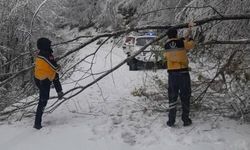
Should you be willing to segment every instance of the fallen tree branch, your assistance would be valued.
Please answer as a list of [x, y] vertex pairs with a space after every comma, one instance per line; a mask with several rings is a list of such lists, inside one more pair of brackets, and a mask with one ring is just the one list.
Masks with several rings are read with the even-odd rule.
[[105, 41], [101, 43], [101, 45], [95, 50], [96, 51], [86, 56], [82, 59], [76, 63], [64, 72], [64, 74], [65, 74], [71, 70], [84, 61], [88, 58], [95, 55], [99, 50], [111, 37], [108, 37]]
[[[101, 38], [106, 37], [118, 36], [123, 34], [132, 32], [133, 31], [139, 31], [157, 29], [168, 29], [172, 27], [178, 29], [186, 28], [188, 27], [188, 23], [182, 23], [184, 24], [180, 24], [171, 26], [168, 25], [164, 26], [148, 26], [142, 27], [132, 28], [111, 33], [107, 33], [99, 35], [96, 36], [86, 42], [66, 53], [61, 57], [58, 59], [60, 60], [63, 58], [67, 57], [67, 56], [80, 50], [85, 47], [89, 44]], [[200, 26], [207, 23], [214, 21], [223, 20], [237, 20], [250, 19], [250, 14], [238, 14], [234, 15], [224, 15], [223, 17], [218, 15], [212, 16], [208, 18], [202, 19], [197, 21], [193, 21], [196, 23], [196, 26]]]
[[91, 38], [95, 36], [80, 36], [78, 37], [77, 37], [73, 39], [59, 43], [53, 44], [52, 46], [64, 45], [78, 40], [82, 38]]
[[95, 78], [97, 79], [84, 86], [75, 87], [75, 88], [68, 91], [63, 95], [67, 95], [67, 94], [75, 91], [78, 90], [80, 90], [76, 92], [76, 93], [68, 97], [65, 97], [63, 101], [60, 101], [60, 103], [56, 105], [54, 104], [55, 106], [50, 109], [49, 112], [52, 112], [63, 103], [68, 100], [74, 97], [82, 92], [89, 87], [93, 85], [108, 75], [113, 72], [117, 69], [121, 67], [123, 65], [127, 63], [127, 61], [131, 60], [132, 59], [138, 55], [143, 51], [149, 46], [155, 43], [165, 37], [167, 35], [166, 33], [162, 35], [149, 43], [144, 46], [138, 51], [134, 54], [124, 60], [120, 63], [118, 64], [113, 68], [109, 70], [105, 73], [97, 78]]
[[[124, 60], [103, 74], [101, 75], [93, 81], [84, 86], [82, 86], [76, 87], [68, 91], [64, 94], [64, 99], [53, 104], [53, 106], [47, 111], [52, 112], [58, 107], [66, 101], [76, 96], [102, 79], [119, 68], [131, 59], [138, 55], [139, 54], [143, 51], [150, 45], [164, 38], [168, 34], [164, 33], [162, 35], [153, 41], [152, 41], [143, 47], [133, 55]], [[89, 44], [101, 38], [105, 37], [109, 37], [121, 35], [127, 33], [134, 31], [144, 30], [153, 29], [167, 29], [165, 30], [172, 28], [180, 29], [188, 27], [188, 23], [182, 23], [184, 24], [179, 24], [172, 26], [150, 26], [138, 28], [133, 28], [125, 30], [118, 31], [113, 33], [109, 33], [98, 35], [77, 47], [68, 52], [63, 55], [60, 59], [62, 59], [80, 50], [85, 47]], [[195, 22], [197, 26], [202, 25], [213, 21], [220, 20], [235, 20], [250, 19], [250, 14], [239, 14], [237, 15], [226, 15], [222, 18], [221, 16], [214, 16], [204, 19], [196, 21]], [[32, 66], [30, 67], [25, 69], [16, 74], [0, 83], [0, 86], [2, 86], [8, 82], [9, 81], [13, 79], [23, 72], [28, 71], [34, 67]], [[215, 80], [215, 79], [223, 69], [214, 77], [214, 78], [211, 82]], [[74, 92], [73, 94], [67, 97], [68, 94]], [[227, 65], [226, 64], [223, 68], [227, 67]], [[52, 97], [53, 100], [57, 97]]]
[[[142, 27], [132, 28], [111, 33], [107, 33], [99, 35], [96, 36], [86, 42], [75, 48], [71, 50], [66, 53], [61, 57], [57, 60], [60, 60], [82, 49], [88, 45], [101, 38], [105, 37], [109, 37], [121, 35], [127, 33], [129, 33], [133, 31], [140, 31], [152, 29], [168, 29], [172, 27], [173, 28], [179, 29], [186, 28], [188, 27], [188, 23], [182, 23], [184, 24], [179, 24], [171, 26], [167, 25], [168, 26], [148, 26]], [[220, 20], [241, 20], [250, 19], [250, 14], [237, 14], [235, 15], [225, 15], [222, 17], [218, 15], [213, 16], [203, 19], [196, 21], [195, 22], [197, 27], [207, 23]], [[0, 83], [0, 87], [2, 86], [12, 79], [19, 75], [17, 74], [11, 77]], [[143, 50], [139, 51], [138, 50], [138, 54], [143, 51]], [[32, 70], [33, 66], [29, 68], [30, 70], [31, 68]], [[126, 62], [127, 60], [128, 59], [124, 60]], [[164, 38], [166, 36], [165, 34]], [[134, 58], [136, 56], [135, 54]], [[118, 69], [120, 67], [119, 65]], [[133, 58], [132, 56], [131, 58]], [[28, 71], [27, 69], [26, 71]]]
[[[167, 25], [168, 26], [150, 26], [134, 28], [129, 29], [125, 30], [118, 31], [113, 33], [109, 33], [98, 35], [94, 37], [86, 42], [75, 48], [71, 50], [66, 53], [61, 57], [57, 60], [60, 60], [80, 50], [88, 45], [101, 38], [105, 37], [109, 37], [121, 35], [127, 33], [134, 31], [148, 30], [151, 29], [169, 29], [171, 26]], [[204, 25], [202, 24], [208, 23], [213, 21], [222, 20], [235, 20], [250, 19], [250, 14], [237, 14], [235, 15], [225, 15], [222, 17], [217, 15], [207, 18], [196, 21], [195, 20], [196, 26]], [[186, 28], [188, 27], [188, 23], [182, 23], [184, 24], [180, 24], [172, 26], [172, 27], [178, 29]], [[3, 83], [7, 84], [6, 83], [8, 82], [2, 81], [4, 82], [0, 83], [0, 87], [4, 85]], [[12, 75], [11, 79], [14, 79]], [[11, 80], [7, 79], [5, 79], [9, 81]], [[30, 69], [32, 68], [31, 66]]]
[[239, 50], [235, 50], [230, 56], [226, 63], [220, 68], [219, 69], [218, 71], [213, 78], [213, 80], [212, 78], [203, 92], [198, 96], [197, 97], [194, 101], [194, 103], [201, 102], [203, 98], [207, 92], [209, 88], [210, 88], [212, 84], [218, 76], [224, 72], [231, 64], [233, 60], [233, 59], [237, 53], [238, 51]]
[[208, 6], [200, 6], [202, 7], [196, 6], [198, 7], [192, 6], [190, 6], [186, 7], [188, 6], [180, 7], [168, 7], [156, 10], [151, 11], [137, 15], [141, 17], [142, 16], [153, 13], [160, 12], [158, 11], [170, 10], [175, 9], [173, 10], [180, 9], [198, 9], [211, 8], [214, 12], [218, 14], [219, 16], [224, 17], [216, 8], [210, 5], [206, 5]]
[[203, 45], [207, 45], [222, 44], [250, 44], [250, 39], [243, 39], [241, 40], [234, 40], [222, 41], [214, 40], [208, 41], [202, 44]]

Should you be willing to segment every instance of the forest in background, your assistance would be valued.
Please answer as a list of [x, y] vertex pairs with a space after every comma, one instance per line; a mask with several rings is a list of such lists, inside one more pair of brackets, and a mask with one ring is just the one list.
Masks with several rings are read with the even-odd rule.
[[[89, 28], [93, 28], [97, 33], [110, 33], [122, 30], [129, 31], [134, 28], [140, 28], [150, 26], [169, 26], [208, 18], [215, 15], [222, 17], [229, 15], [250, 15], [250, 2], [246, 0], [234, 0], [230, 1], [224, 0], [219, 1], [211, 0], [182, 0], [176, 1], [172, 0], [168, 1], [164, 0], [93, 0], [71, 0], [73, 1], [59, 0], [49, 1], [35, 0], [30, 1], [24, 0], [10, 0], [8, 1], [0, 0], [0, 17], [1, 21], [0, 28], [0, 67], [1, 71], [0, 76], [0, 111], [2, 111], [7, 107], [17, 103], [22, 99], [35, 93], [35, 90], [33, 82], [32, 71], [28, 68], [32, 67], [33, 59], [33, 54], [36, 49], [35, 43], [37, 38], [44, 36], [51, 38], [55, 43], [64, 41], [56, 35], [56, 30], [63, 29], [76, 29], [83, 31]], [[250, 52], [249, 50], [250, 24], [249, 18], [243, 20], [232, 20], [226, 21], [218, 20], [197, 26], [194, 30], [194, 35], [195, 39], [198, 43], [198, 47], [190, 54], [191, 61], [200, 67], [192, 68], [196, 75], [197, 79], [194, 85], [194, 104], [198, 107], [204, 107], [224, 113], [226, 112], [238, 118], [243, 117], [250, 120], [249, 114], [250, 106], [249, 82], [250, 78], [249, 58]], [[160, 104], [151, 106], [149, 102], [149, 106], [159, 110]], [[210, 76], [206, 75], [211, 69], [215, 72]], [[67, 60], [72, 54], [62, 56]], [[148, 96], [148, 100], [154, 100], [154, 97]], [[43, 2], [45, 3], [38, 11], [38, 8]], [[124, 36], [125, 32], [117, 36]]]

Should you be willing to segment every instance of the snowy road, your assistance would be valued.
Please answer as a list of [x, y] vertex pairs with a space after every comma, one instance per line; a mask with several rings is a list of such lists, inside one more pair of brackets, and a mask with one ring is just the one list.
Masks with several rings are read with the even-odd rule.
[[[241, 125], [237, 122], [220, 117], [218, 118], [202, 118], [202, 116], [194, 118], [194, 125], [184, 128], [180, 120], [176, 121], [180, 128], [169, 128], [165, 126], [166, 114], [150, 113], [143, 113], [143, 111], [138, 111], [137, 102], [139, 98], [132, 96], [131, 93], [135, 87], [139, 87], [143, 85], [143, 78], [145, 78], [145, 73], [141, 71], [133, 72], [128, 72], [128, 66], [124, 65], [112, 74], [106, 77], [97, 84], [89, 88], [63, 105], [51, 114], [45, 115], [43, 121], [44, 128], [38, 131], [32, 128], [34, 118], [26, 118], [19, 122], [3, 122], [0, 126], [0, 150], [77, 150], [158, 150], [180, 150], [178, 149], [193, 150], [250, 150], [250, 125]], [[108, 55], [112, 46], [112, 42], [104, 46], [97, 55], [93, 69], [96, 73], [110, 68], [111, 64], [114, 65], [119, 63], [125, 56], [120, 48], [114, 47], [112, 58]], [[81, 81], [77, 84], [66, 84], [83, 77], [81, 72], [75, 72], [70, 79], [64, 82], [64, 92], [78, 85], [85, 85], [93, 80], [92, 77]], [[79, 58], [86, 56], [89, 52], [96, 49], [99, 45], [91, 45], [83, 50], [81, 50], [77, 56]], [[156, 72], [147, 72], [147, 75], [158, 74], [167, 75], [166, 71], [160, 71]], [[86, 69], [87, 64], [82, 64], [81, 69]], [[52, 95], [55, 94], [53, 89]]]

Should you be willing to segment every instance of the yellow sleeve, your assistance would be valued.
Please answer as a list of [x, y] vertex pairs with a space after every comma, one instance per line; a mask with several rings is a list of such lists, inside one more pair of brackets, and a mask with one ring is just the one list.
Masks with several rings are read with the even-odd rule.
[[192, 40], [184, 40], [184, 48], [187, 50], [193, 49], [195, 46], [195, 42]]

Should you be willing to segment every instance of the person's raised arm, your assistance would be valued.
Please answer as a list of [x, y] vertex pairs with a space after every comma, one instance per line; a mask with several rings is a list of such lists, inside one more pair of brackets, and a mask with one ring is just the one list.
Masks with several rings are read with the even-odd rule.
[[188, 29], [184, 37], [185, 38], [184, 43], [185, 49], [189, 50], [194, 48], [195, 47], [195, 43], [193, 39], [192, 32], [192, 27], [196, 25], [195, 24], [194, 22], [190, 22], [188, 25]]

